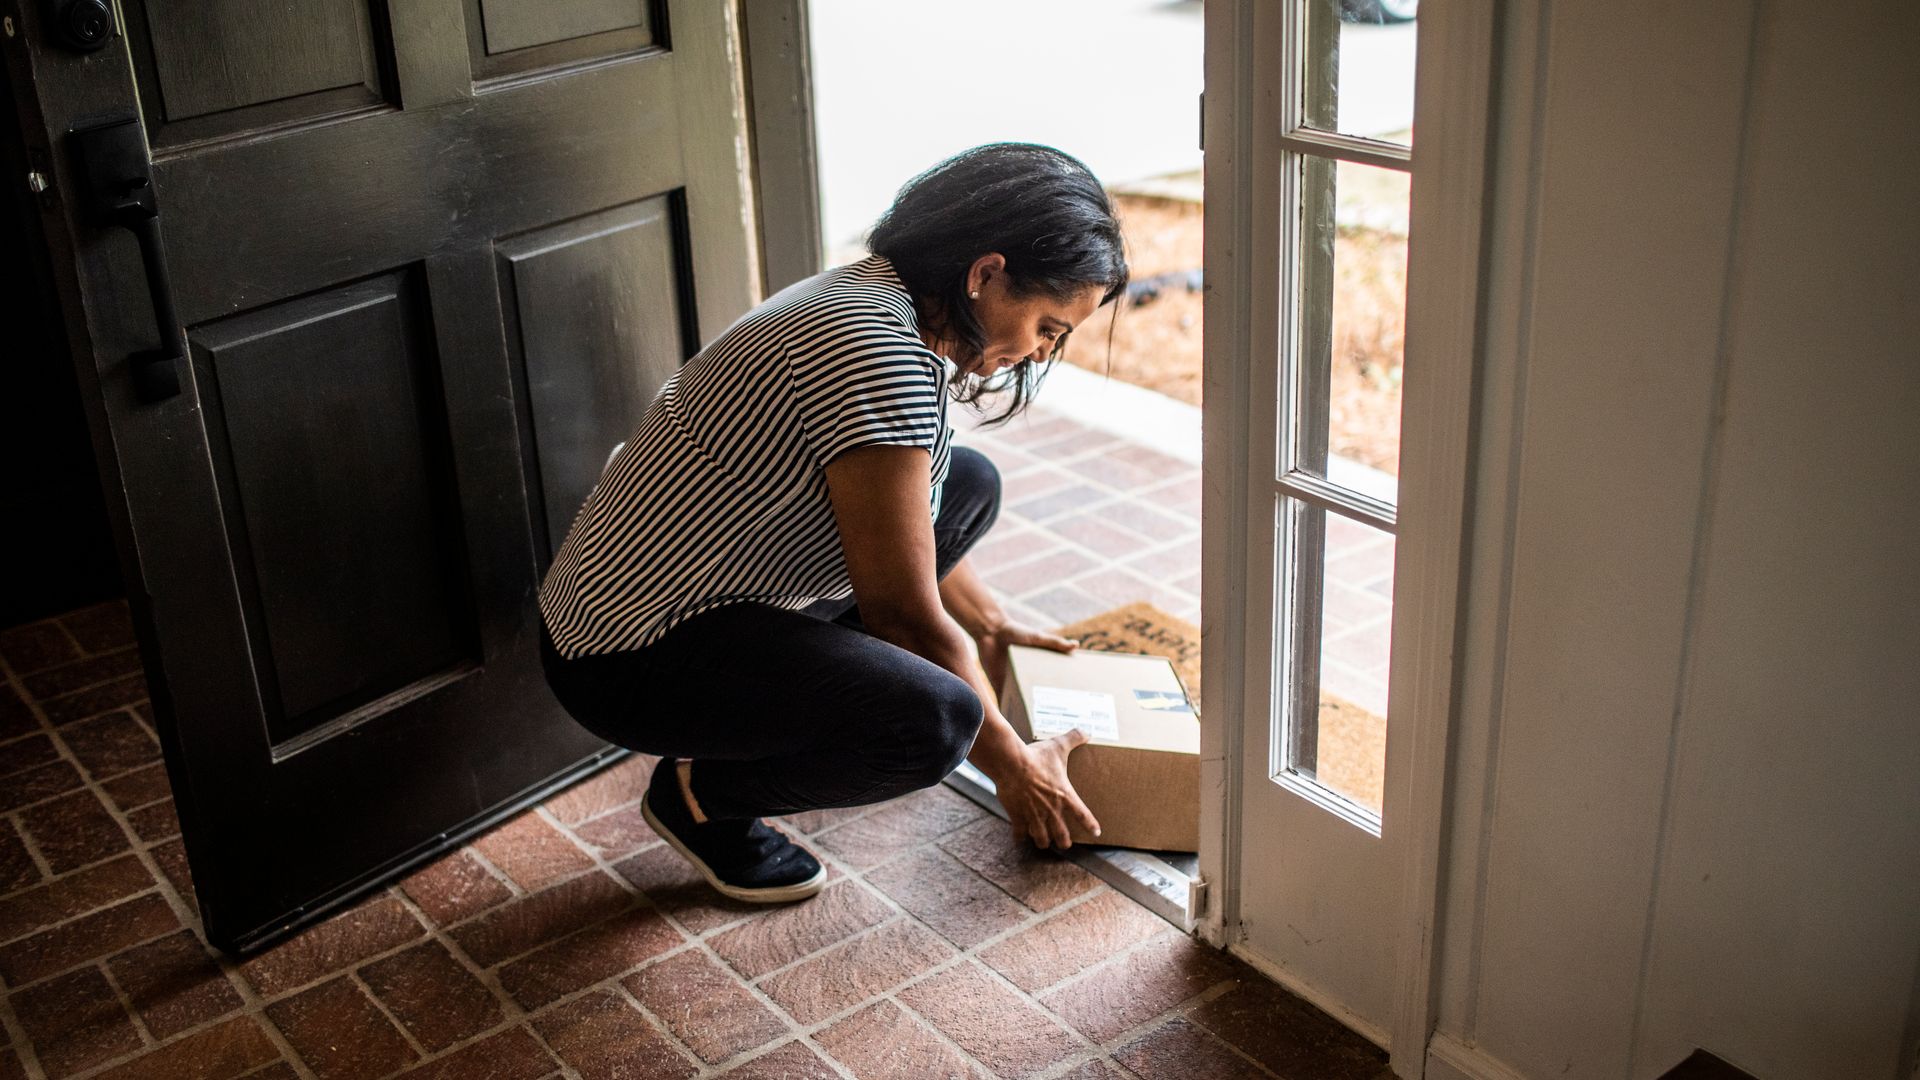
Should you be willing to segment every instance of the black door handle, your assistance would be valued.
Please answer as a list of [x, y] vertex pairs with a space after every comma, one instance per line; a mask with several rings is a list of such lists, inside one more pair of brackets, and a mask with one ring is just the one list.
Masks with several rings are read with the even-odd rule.
[[138, 119], [128, 118], [77, 131], [72, 133], [86, 190], [87, 204], [100, 223], [129, 229], [138, 241], [160, 341], [159, 349], [135, 354], [127, 359], [135, 393], [144, 402], [158, 402], [180, 393], [179, 362], [184, 357], [183, 336], [175, 308], [160, 230], [159, 213], [145, 141]]

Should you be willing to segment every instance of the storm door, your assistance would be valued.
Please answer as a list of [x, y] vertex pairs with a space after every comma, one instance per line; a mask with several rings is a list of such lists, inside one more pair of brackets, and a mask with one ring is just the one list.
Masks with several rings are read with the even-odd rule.
[[253, 948], [434, 854], [602, 760], [607, 748], [563, 716], [539, 672], [534, 591], [579, 502], [654, 390], [695, 348], [752, 304], [759, 282], [752, 239], [739, 30], [734, 4], [635, 0], [199, 0], [18, 4], [6, 45], [76, 355], [207, 934], [224, 949]]

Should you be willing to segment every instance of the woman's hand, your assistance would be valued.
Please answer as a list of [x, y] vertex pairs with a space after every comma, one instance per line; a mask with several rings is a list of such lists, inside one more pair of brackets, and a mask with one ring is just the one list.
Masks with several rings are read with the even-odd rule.
[[1008, 646], [1017, 644], [1045, 648], [1068, 654], [1078, 648], [1077, 641], [1028, 627], [1018, 622], [1008, 621], [1000, 624], [998, 628], [979, 635], [976, 639], [980, 660], [992, 687], [997, 695], [1004, 687], [1008, 668]]
[[1067, 776], [1067, 762], [1070, 751], [1089, 740], [1085, 732], [1076, 728], [1048, 739], [1025, 745], [1018, 766], [1002, 777], [995, 777], [998, 797], [1016, 834], [1030, 838], [1037, 847], [1069, 848], [1072, 844], [1069, 823], [1076, 824], [1092, 835], [1099, 835], [1100, 825], [1074, 790]]

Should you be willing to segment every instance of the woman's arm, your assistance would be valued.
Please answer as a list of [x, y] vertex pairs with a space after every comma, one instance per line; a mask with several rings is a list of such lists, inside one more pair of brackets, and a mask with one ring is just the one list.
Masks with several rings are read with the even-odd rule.
[[[861, 619], [869, 633], [927, 659], [968, 682], [982, 702], [985, 718], [969, 758], [994, 781], [1014, 826], [1041, 846], [1070, 847], [1069, 817], [1096, 835], [1099, 826], [1066, 779], [1066, 755], [1087, 737], [1077, 729], [1035, 744], [1024, 744], [1000, 712], [995, 694], [960, 625], [946, 609], [936, 575], [936, 555], [931, 516], [931, 458], [923, 448], [873, 445], [846, 451], [825, 466], [828, 486]], [[968, 620], [988, 618], [999, 609], [987, 595], [985, 610], [977, 602], [985, 587], [973, 576], [975, 606], [966, 608]]]
[[1004, 688], [1008, 670], [1008, 646], [1016, 644], [1046, 648], [1061, 652], [1073, 652], [1078, 642], [1010, 620], [967, 558], [963, 556], [939, 583], [939, 595], [946, 610], [973, 638], [990, 686], [997, 692]]

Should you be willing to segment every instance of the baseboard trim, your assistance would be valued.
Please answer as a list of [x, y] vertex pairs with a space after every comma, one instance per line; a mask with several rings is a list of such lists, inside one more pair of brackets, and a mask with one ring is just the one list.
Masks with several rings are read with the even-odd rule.
[[1435, 1032], [1429, 1042], [1424, 1076], [1425, 1080], [1527, 1080], [1524, 1076], [1498, 1060], [1444, 1032]]

